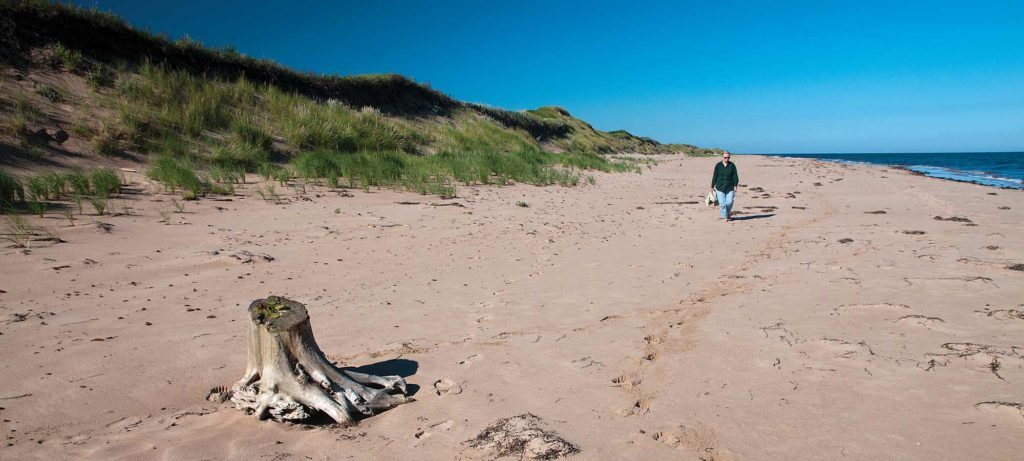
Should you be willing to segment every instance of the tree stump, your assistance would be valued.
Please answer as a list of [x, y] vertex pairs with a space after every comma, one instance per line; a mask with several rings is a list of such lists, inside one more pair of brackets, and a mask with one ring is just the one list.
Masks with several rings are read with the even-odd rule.
[[406, 396], [406, 382], [399, 376], [377, 376], [338, 368], [325, 357], [314, 339], [307, 310], [303, 304], [280, 297], [272, 296], [253, 301], [248, 309], [249, 314], [247, 367], [244, 375], [231, 389], [231, 399], [237, 409], [252, 413], [259, 419], [265, 419], [268, 415], [276, 420], [303, 420], [321, 411], [341, 425], [355, 424], [356, 415], [371, 415], [413, 400]]

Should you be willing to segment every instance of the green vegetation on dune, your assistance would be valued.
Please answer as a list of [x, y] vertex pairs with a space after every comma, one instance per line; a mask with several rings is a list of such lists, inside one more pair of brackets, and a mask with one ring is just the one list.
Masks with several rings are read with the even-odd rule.
[[[245, 182], [245, 172], [253, 172], [284, 185], [317, 183], [332, 187], [392, 187], [430, 194], [455, 195], [457, 185], [520, 183], [578, 185], [583, 171], [642, 171], [643, 161], [628, 157], [610, 157], [606, 154], [704, 153], [713, 151], [689, 146], [667, 145], [623, 131], [601, 132], [557, 106], [517, 112], [458, 101], [399, 75], [324, 76], [292, 71], [273, 62], [246, 57], [231, 49], [210, 49], [188, 38], [174, 41], [134, 29], [113, 15], [63, 4], [24, 0], [0, 3], [0, 12], [14, 24], [0, 50], [0, 61], [24, 68], [43, 68], [88, 82], [89, 95], [67, 97], [67, 89], [44, 87], [4, 110], [8, 134], [28, 141], [30, 126], [44, 118], [27, 97], [78, 105], [83, 97], [102, 110], [74, 122], [71, 131], [76, 137], [87, 138], [90, 152], [102, 156], [140, 155], [148, 160], [147, 176], [164, 184], [169, 191], [183, 190], [189, 196], [233, 192], [235, 185]], [[8, 206], [25, 199], [16, 192], [32, 189], [31, 197], [62, 195], [55, 178], [19, 180], [0, 175], [0, 201]], [[91, 175], [86, 183], [80, 174], [59, 181], [81, 196], [101, 196]]]
[[0, 213], [4, 213], [22, 210], [30, 211], [41, 216], [48, 210], [52, 201], [68, 200], [76, 204], [81, 215], [81, 203], [82, 199], [93, 200], [106, 200], [121, 191], [122, 183], [121, 178], [116, 171], [108, 168], [98, 168], [87, 171], [74, 169], [63, 173], [47, 172], [19, 179], [0, 168]]

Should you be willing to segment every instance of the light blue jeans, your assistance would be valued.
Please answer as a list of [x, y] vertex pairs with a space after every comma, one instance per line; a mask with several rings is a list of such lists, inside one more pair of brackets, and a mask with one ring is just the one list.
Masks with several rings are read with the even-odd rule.
[[733, 202], [735, 190], [726, 193], [719, 191], [716, 188], [715, 192], [720, 208], [721, 217], [724, 219], [729, 217], [733, 206]]

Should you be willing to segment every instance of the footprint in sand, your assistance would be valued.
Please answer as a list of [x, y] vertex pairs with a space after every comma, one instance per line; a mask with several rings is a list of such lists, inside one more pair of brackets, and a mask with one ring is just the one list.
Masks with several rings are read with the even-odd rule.
[[483, 358], [481, 354], [472, 354], [465, 359], [457, 363], [460, 365], [464, 366], [468, 366], [475, 362], [479, 361]]
[[621, 375], [611, 380], [613, 386], [621, 388], [628, 391], [642, 383], [643, 379], [642, 375], [635, 373], [631, 373], [629, 374]]
[[1024, 310], [1012, 309], [998, 309], [994, 310], [987, 308], [975, 312], [997, 320], [1024, 320]]
[[649, 397], [640, 397], [635, 401], [631, 407], [618, 411], [621, 416], [640, 416], [649, 414], [653, 400]]
[[905, 310], [910, 309], [909, 305], [889, 303], [877, 303], [875, 304], [857, 304], [841, 305], [833, 309], [833, 311], [837, 316], [844, 312], [882, 311], [901, 310]]
[[895, 323], [918, 325], [927, 327], [937, 323], [946, 323], [942, 318], [915, 314], [912, 315], [905, 315], [897, 319]]
[[654, 433], [652, 437], [655, 440], [675, 449], [690, 452], [696, 459], [724, 461], [736, 459], [731, 451], [720, 447], [716, 432], [712, 429], [698, 422], [696, 425], [690, 426], [681, 425], [677, 427], [670, 428]]
[[446, 378], [435, 381], [433, 385], [435, 392], [439, 397], [450, 394], [453, 395], [461, 394], [463, 390], [460, 384]]
[[414, 433], [414, 437], [419, 441], [425, 440], [431, 437], [434, 433], [443, 432], [447, 432], [454, 426], [454, 422], [451, 420], [441, 422], [429, 425], [427, 429], [422, 429], [418, 430]]

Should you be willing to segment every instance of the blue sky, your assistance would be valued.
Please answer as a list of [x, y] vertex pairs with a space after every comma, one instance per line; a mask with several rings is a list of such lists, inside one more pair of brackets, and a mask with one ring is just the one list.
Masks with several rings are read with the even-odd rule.
[[556, 104], [603, 130], [624, 129], [665, 142], [682, 142], [743, 152], [823, 152], [1024, 151], [1024, 1], [678, 1], [674, 2], [538, 1], [495, 2], [475, 1], [316, 2], [308, 1], [118, 1], [78, 2], [113, 12], [139, 27], [176, 38], [185, 35], [211, 46], [231, 45], [249, 56], [268, 58], [297, 69], [329, 74], [400, 73], [461, 99], [515, 110]]

